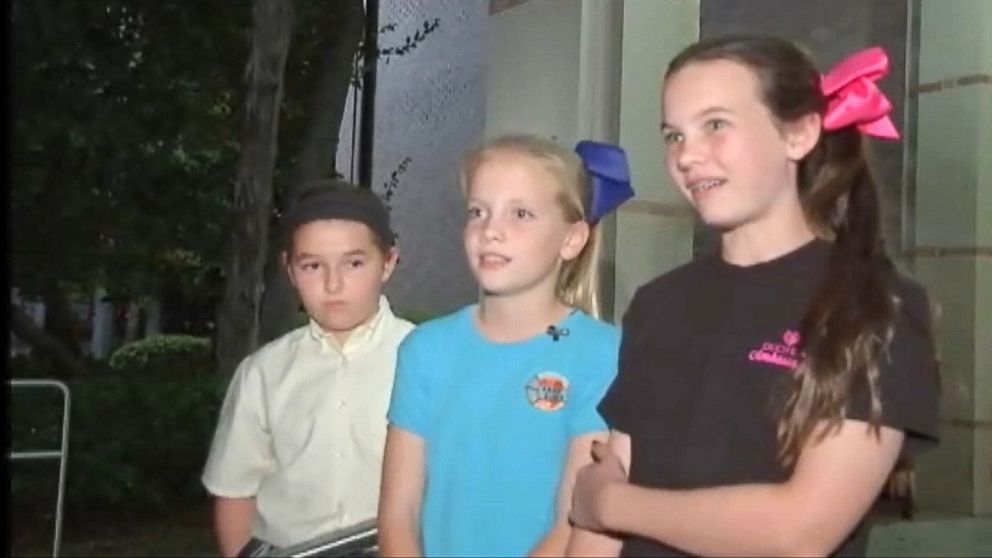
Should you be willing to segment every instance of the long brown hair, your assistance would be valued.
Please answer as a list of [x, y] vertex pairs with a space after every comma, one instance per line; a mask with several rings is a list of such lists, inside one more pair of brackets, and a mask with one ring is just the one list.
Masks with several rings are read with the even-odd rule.
[[[866, 157], [864, 138], [854, 126], [832, 131], [823, 130], [817, 144], [799, 164], [797, 182], [802, 205], [808, 223], [818, 236], [833, 241], [827, 271], [800, 324], [801, 346], [805, 356], [796, 372], [796, 383], [778, 425], [779, 457], [786, 466], [793, 464], [812, 435], [817, 441], [840, 428], [853, 385], [867, 383], [871, 404], [869, 422], [874, 435], [879, 436], [881, 411], [878, 377], [893, 334], [895, 317], [900, 301], [895, 293], [896, 270], [885, 250], [880, 228], [880, 206], [876, 179]], [[780, 124], [814, 113], [823, 115], [828, 102], [820, 88], [820, 74], [808, 56], [792, 42], [775, 37], [729, 36], [690, 45], [670, 63], [666, 78], [690, 63], [714, 60], [729, 60], [746, 66], [756, 75], [762, 100]], [[827, 428], [817, 430], [824, 420]]]
[[[578, 155], [549, 140], [529, 135], [506, 135], [489, 140], [466, 154], [461, 163], [459, 179], [462, 192], [467, 196], [475, 173], [482, 163], [501, 153], [509, 153], [527, 156], [538, 162], [557, 179], [558, 193], [557, 199], [567, 222], [571, 223], [586, 220], [592, 200], [590, 179]], [[600, 247], [600, 234], [598, 225], [590, 224], [590, 233], [587, 243], [576, 257], [563, 263], [556, 282], [556, 296], [566, 305], [580, 309], [594, 317], [600, 317], [598, 260]]]

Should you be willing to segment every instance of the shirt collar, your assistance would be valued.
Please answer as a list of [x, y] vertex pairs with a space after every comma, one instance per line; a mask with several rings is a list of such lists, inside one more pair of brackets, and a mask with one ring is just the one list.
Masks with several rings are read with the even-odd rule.
[[344, 356], [350, 356], [365, 347], [378, 341], [394, 316], [389, 303], [385, 295], [380, 295], [378, 303], [378, 309], [372, 317], [355, 328], [348, 337], [343, 346], [335, 336], [324, 331], [318, 323], [311, 317], [308, 322], [308, 332], [311, 338], [319, 342], [323, 349], [330, 349]]

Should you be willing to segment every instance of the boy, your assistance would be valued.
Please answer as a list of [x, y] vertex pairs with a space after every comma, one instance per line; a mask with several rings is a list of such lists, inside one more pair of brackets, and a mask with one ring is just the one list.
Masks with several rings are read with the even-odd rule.
[[381, 290], [396, 266], [398, 254], [385, 206], [371, 191], [337, 185], [317, 188], [304, 193], [283, 218], [284, 265], [309, 317], [309, 323], [265, 345], [240, 364], [229, 386], [202, 480], [209, 492], [215, 496], [214, 521], [220, 552], [225, 556], [266, 554], [276, 548], [293, 545], [376, 516], [387, 409], [393, 380], [397, 347], [414, 325], [395, 316]]

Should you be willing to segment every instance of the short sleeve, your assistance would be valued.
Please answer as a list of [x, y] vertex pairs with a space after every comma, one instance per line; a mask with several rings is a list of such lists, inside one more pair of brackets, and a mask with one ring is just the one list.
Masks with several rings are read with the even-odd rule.
[[[906, 436], [906, 448], [911, 451], [924, 449], [935, 444], [938, 440], [939, 375], [933, 342], [929, 303], [925, 291], [917, 285], [907, 283], [902, 290], [895, 327], [889, 349], [887, 362], [880, 369], [879, 388], [883, 425], [903, 431]], [[862, 381], [853, 387], [847, 418], [868, 421], [870, 416], [870, 397], [866, 382]]]
[[238, 498], [251, 497], [257, 494], [262, 478], [276, 469], [276, 463], [271, 444], [271, 436], [265, 419], [264, 392], [259, 370], [252, 368], [252, 357], [248, 357], [240, 364], [233, 377], [224, 400], [203, 475], [201, 480], [209, 492], [219, 497]]
[[641, 325], [638, 315], [639, 301], [642, 298], [639, 291], [633, 298], [623, 319], [620, 338], [617, 374], [598, 407], [599, 412], [605, 420], [610, 429], [630, 434], [638, 421], [638, 415], [635, 403], [638, 399], [637, 394], [643, 392], [647, 385], [642, 373], [643, 367], [634, 366], [634, 362], [639, 356], [638, 339], [642, 336]]
[[428, 361], [421, 356], [426, 354], [422, 332], [415, 331], [405, 338], [398, 349], [396, 373], [387, 418], [390, 424], [411, 432], [425, 439], [428, 437], [429, 424], [430, 394], [428, 374], [431, 370], [427, 365]]
[[573, 437], [594, 432], [606, 431], [608, 427], [606, 422], [597, 410], [597, 405], [601, 400], [616, 376], [617, 370], [618, 352], [620, 340], [619, 333], [615, 328], [611, 327], [603, 333], [605, 349], [602, 353], [602, 357], [597, 359], [593, 368], [588, 371], [587, 379], [580, 392], [575, 394], [575, 400], [569, 403], [573, 408], [573, 413], [569, 425], [569, 435]]

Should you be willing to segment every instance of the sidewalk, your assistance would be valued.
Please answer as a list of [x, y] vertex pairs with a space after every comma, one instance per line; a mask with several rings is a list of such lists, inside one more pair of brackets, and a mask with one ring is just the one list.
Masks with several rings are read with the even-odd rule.
[[876, 524], [872, 530], [869, 542], [868, 556], [901, 556], [912, 557], [935, 556], [992, 556], [992, 517], [928, 517], [924, 515], [911, 521], [894, 521]]

